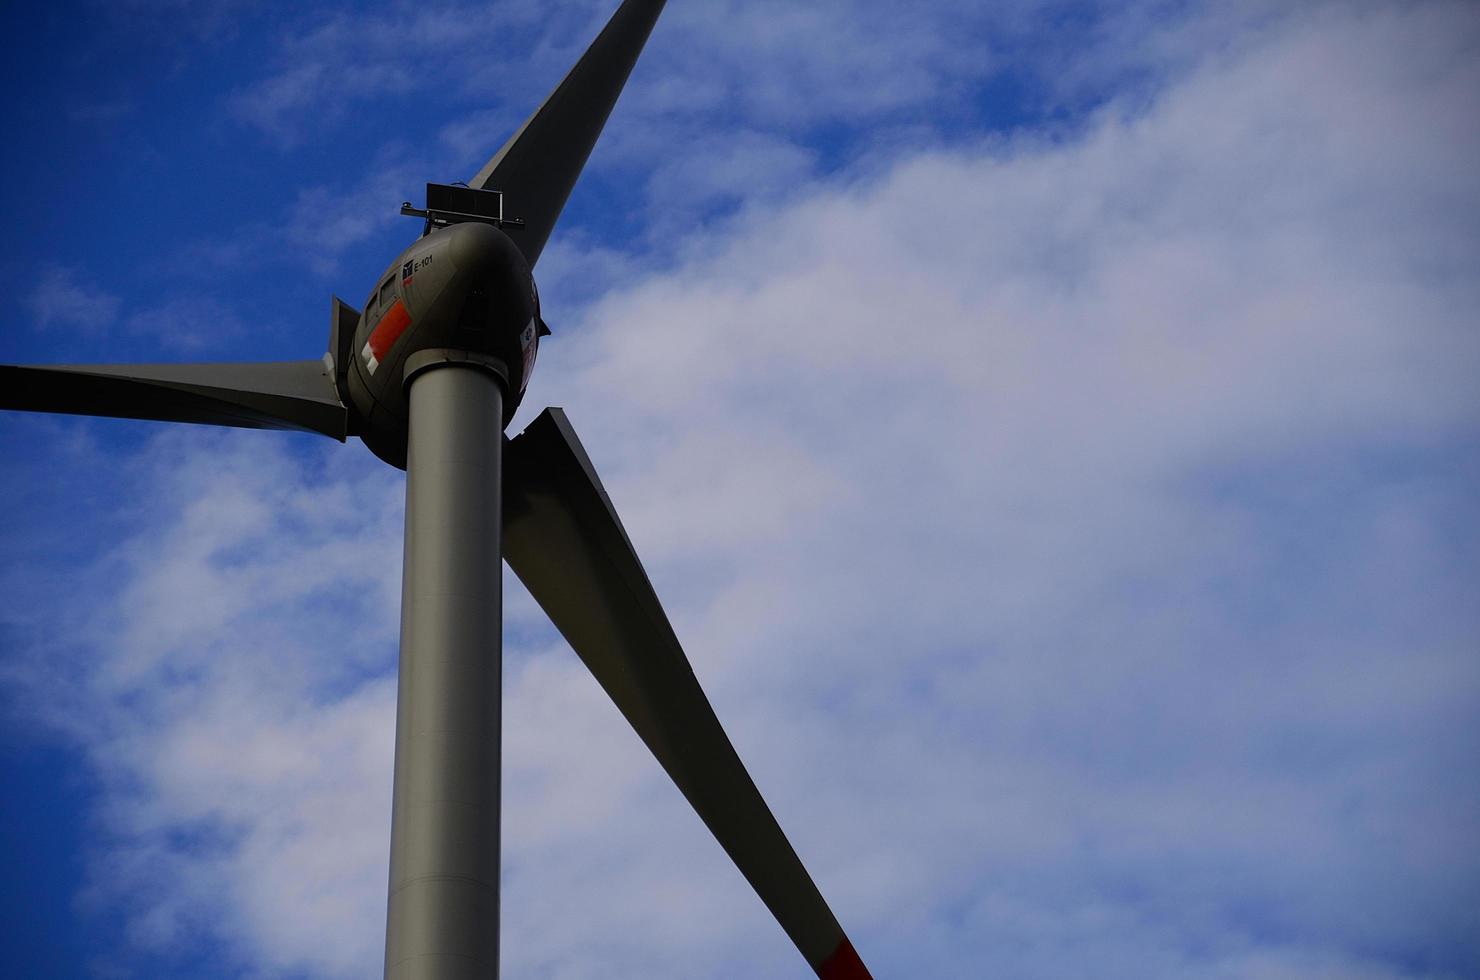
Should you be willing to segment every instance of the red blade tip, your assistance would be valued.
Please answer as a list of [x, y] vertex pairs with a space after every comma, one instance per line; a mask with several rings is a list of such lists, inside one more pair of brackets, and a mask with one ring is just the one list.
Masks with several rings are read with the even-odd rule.
[[837, 948], [823, 961], [818, 970], [819, 980], [872, 980], [871, 975], [846, 937], [844, 937]]

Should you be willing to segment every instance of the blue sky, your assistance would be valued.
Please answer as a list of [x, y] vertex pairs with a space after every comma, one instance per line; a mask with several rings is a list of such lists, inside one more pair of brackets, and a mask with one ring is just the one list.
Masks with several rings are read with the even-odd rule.
[[[936, 2], [672, 0], [537, 271], [551, 336], [514, 429], [547, 404], [564, 405], [591, 453], [735, 745], [864, 958], [881, 977], [1451, 978], [1480, 975], [1480, 394], [1479, 17], [1471, 3]], [[374, 975], [383, 938], [403, 478], [363, 449], [306, 436], [9, 414], [0, 418], [6, 534], [0, 538], [0, 841], [8, 934], [0, 972], [16, 976], [334, 978]], [[418, 227], [396, 211], [427, 182], [470, 177], [595, 35], [610, 2], [295, 4], [129, 0], [13, 10], [1, 63], [10, 97], [0, 247], [14, 276], [0, 362], [231, 360], [318, 357], [334, 293], [355, 305]], [[516, 581], [507, 578], [503, 971], [510, 977], [805, 977], [804, 963]]]

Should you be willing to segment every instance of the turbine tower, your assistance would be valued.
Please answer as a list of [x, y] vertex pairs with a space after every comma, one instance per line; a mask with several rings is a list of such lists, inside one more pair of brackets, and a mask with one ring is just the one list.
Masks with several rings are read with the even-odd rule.
[[705, 696], [600, 480], [564, 412], [549, 407], [512, 441], [502, 434], [524, 394], [545, 329], [531, 272], [663, 6], [663, 0], [625, 0], [570, 73], [466, 186], [428, 184], [426, 207], [401, 209], [425, 220], [422, 236], [392, 261], [361, 311], [333, 299], [328, 351], [321, 360], [220, 364], [0, 366], [0, 408], [314, 432], [340, 440], [356, 435], [381, 459], [407, 472], [404, 562], [385, 975], [396, 980], [452, 980], [497, 977], [499, 905], [502, 557], [515, 572], [677, 785], [821, 979], [861, 980], [868, 972], [760, 795]]

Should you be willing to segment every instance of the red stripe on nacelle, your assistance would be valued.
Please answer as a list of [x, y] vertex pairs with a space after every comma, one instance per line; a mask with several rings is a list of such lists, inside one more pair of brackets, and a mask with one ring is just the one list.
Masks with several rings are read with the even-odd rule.
[[370, 335], [368, 343], [376, 360], [383, 361], [387, 353], [411, 322], [409, 314], [403, 302], [398, 299], [384, 315]]
[[840, 944], [822, 963], [818, 968], [819, 980], [872, 980], [871, 975], [846, 937], [844, 937]]

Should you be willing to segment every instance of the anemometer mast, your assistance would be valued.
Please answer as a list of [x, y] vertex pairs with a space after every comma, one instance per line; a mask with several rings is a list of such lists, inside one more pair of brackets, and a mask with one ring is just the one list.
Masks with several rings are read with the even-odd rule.
[[401, 215], [425, 218], [423, 237], [437, 229], [464, 222], [478, 222], [500, 227], [524, 228], [524, 219], [505, 217], [503, 191], [471, 188], [465, 185], [430, 183], [426, 184], [426, 208], [415, 209], [410, 202], [403, 202], [400, 211]]

